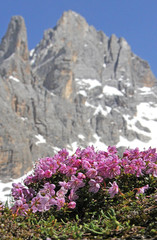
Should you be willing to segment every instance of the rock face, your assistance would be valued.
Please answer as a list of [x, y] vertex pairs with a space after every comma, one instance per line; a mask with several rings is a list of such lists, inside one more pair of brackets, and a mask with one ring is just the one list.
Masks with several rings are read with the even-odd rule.
[[[45, 31], [43, 38], [37, 46], [29, 52], [27, 44], [27, 37], [25, 24], [23, 18], [19, 16], [12, 17], [6, 34], [3, 38], [0, 45], [0, 108], [1, 112], [0, 119], [0, 180], [19, 177], [32, 168], [32, 164], [40, 157], [53, 155], [55, 150], [66, 147], [72, 150], [76, 145], [84, 147], [92, 144], [98, 147], [98, 149], [103, 148], [108, 145], [117, 145], [117, 147], [131, 147], [134, 140], [143, 143], [143, 148], [146, 144], [151, 146], [153, 139], [152, 129], [149, 127], [150, 119], [153, 126], [157, 127], [156, 116], [152, 115], [157, 104], [157, 81], [150, 69], [148, 63], [135, 55], [124, 38], [119, 39], [113, 34], [109, 39], [102, 31], [96, 31], [94, 27], [88, 25], [84, 18], [72, 11], [64, 12], [55, 28]], [[142, 106], [149, 110], [148, 114], [140, 110]]]

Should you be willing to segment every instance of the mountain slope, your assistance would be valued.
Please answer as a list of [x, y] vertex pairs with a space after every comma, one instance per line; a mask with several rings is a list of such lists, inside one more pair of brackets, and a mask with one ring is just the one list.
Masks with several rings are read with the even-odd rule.
[[73, 151], [77, 145], [85, 147], [91, 144], [101, 149], [108, 145], [117, 145], [117, 147], [130, 147], [141, 146], [142, 148], [151, 146], [155, 147], [154, 143], [156, 139], [154, 132], [155, 127], [157, 127], [157, 119], [155, 114], [155, 110], [157, 106], [157, 90], [156, 79], [153, 75], [147, 62], [141, 59], [132, 52], [130, 47], [124, 38], [119, 39], [113, 34], [109, 39], [102, 31], [97, 31], [93, 26], [89, 26], [85, 19], [75, 12], [69, 11], [64, 13], [55, 28], [46, 30], [42, 39], [36, 47], [29, 53], [27, 45], [27, 36], [24, 21], [22, 17], [16, 16], [11, 19], [7, 32], [0, 45], [0, 107], [1, 111], [0, 124], [0, 178], [5, 179], [11, 177], [18, 177], [22, 175], [32, 168], [32, 163], [40, 157], [53, 155], [55, 150], [66, 147]]

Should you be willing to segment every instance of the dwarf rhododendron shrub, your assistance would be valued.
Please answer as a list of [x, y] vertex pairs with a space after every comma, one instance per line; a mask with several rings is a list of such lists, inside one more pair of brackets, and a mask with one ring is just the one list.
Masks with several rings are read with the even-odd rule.
[[86, 194], [86, 197], [90, 196], [89, 199], [93, 196], [100, 193], [101, 195], [106, 194], [109, 198], [113, 198], [119, 195], [123, 195], [123, 189], [125, 192], [121, 179], [133, 179], [134, 184], [138, 182], [134, 179], [140, 180], [137, 186], [130, 190], [135, 192], [135, 198], [151, 189], [148, 183], [146, 185], [144, 178], [157, 178], [157, 156], [156, 149], [149, 148], [149, 150], [141, 151], [137, 148], [133, 150], [131, 149], [126, 149], [123, 154], [123, 158], [119, 158], [116, 147], [108, 147], [108, 151], [95, 151], [94, 147], [92, 146], [85, 149], [78, 148], [74, 154], [71, 157], [66, 149], [61, 150], [53, 157], [48, 157], [40, 159], [36, 164], [33, 173], [25, 178], [24, 184], [19, 183], [17, 184], [13, 184], [12, 193], [14, 200], [14, 204], [12, 207], [12, 213], [19, 215], [26, 215], [28, 211], [37, 212], [43, 212], [52, 209], [56, 210], [65, 209], [75, 209], [79, 203], [79, 199], [82, 197], [81, 194]]

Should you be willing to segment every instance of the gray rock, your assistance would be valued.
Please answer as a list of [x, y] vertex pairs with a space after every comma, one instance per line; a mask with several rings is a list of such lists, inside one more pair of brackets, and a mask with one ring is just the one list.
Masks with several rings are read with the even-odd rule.
[[[29, 55], [26, 30], [23, 18], [19, 16], [12, 17], [6, 34], [3, 38], [0, 45], [0, 108], [1, 112], [0, 121], [0, 179], [4, 179], [14, 177], [19, 177], [31, 169], [34, 161], [41, 157], [53, 155], [57, 146], [58, 149], [67, 147], [72, 150], [73, 143], [76, 142], [79, 146], [86, 147], [90, 143], [96, 143], [95, 133], [98, 136], [101, 142], [107, 145], [115, 145], [119, 143], [121, 135], [129, 141], [137, 139], [143, 142], [147, 142], [151, 139], [147, 136], [150, 130], [139, 122], [136, 122], [137, 131], [129, 128], [128, 123], [125, 116], [129, 116], [129, 119], [134, 119], [137, 113], [137, 107], [140, 103], [149, 101], [155, 106], [157, 102], [157, 94], [156, 79], [153, 75], [147, 62], [139, 58], [132, 52], [130, 47], [124, 38], [118, 39], [114, 34], [109, 38], [101, 31], [97, 31], [93, 26], [89, 26], [85, 19], [75, 12], [69, 11], [64, 13], [54, 29], [49, 29], [44, 32], [43, 38], [36, 47]], [[143, 94], [142, 90], [143, 86], [152, 89], [149, 93]], [[124, 145], [118, 149], [124, 149]]]

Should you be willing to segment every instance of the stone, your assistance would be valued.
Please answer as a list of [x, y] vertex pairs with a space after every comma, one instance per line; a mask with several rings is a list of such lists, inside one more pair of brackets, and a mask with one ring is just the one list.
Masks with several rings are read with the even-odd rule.
[[[134, 121], [138, 113], [137, 108], [140, 103], [150, 102], [155, 109], [157, 101], [157, 90], [156, 79], [151, 71], [147, 62], [141, 59], [132, 52], [130, 46], [124, 38], [118, 38], [114, 35], [108, 37], [101, 31], [97, 31], [93, 26], [89, 26], [85, 19], [78, 14], [72, 11], [66, 11], [62, 16], [55, 27], [44, 32], [43, 38], [35, 48], [29, 52], [27, 41], [27, 34], [24, 19], [20, 16], [16, 16], [12, 17], [7, 31], [0, 44], [0, 108], [1, 112], [0, 119], [0, 179], [7, 180], [5, 179], [16, 178], [28, 172], [32, 167], [35, 161], [42, 157], [51, 156], [58, 150], [62, 148], [67, 148], [74, 152], [73, 146], [87, 147], [90, 144], [96, 144], [97, 139], [106, 146], [111, 145], [117, 145], [121, 150], [128, 146], [128, 141], [133, 141], [137, 139], [144, 143], [149, 143], [151, 132], [149, 128], [145, 126], [137, 120], [134, 128], [129, 127], [129, 121]], [[126, 138], [126, 145], [119, 145], [120, 137]], [[149, 92], [144, 90], [149, 88]]]

